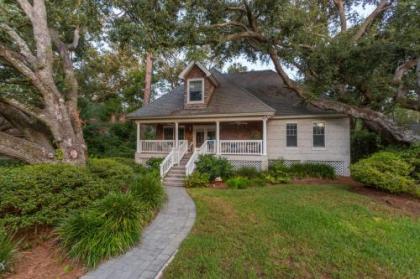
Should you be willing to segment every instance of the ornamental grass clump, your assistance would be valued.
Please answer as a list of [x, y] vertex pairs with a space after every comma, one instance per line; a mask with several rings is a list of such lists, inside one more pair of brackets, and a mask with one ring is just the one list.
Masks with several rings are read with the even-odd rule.
[[13, 260], [16, 250], [15, 245], [2, 226], [0, 226], [0, 275], [8, 270]]
[[160, 178], [158, 174], [154, 172], [151, 172], [146, 174], [136, 177], [129, 189], [130, 193], [137, 198], [138, 198], [148, 205], [153, 209], [160, 207], [163, 202], [165, 198], [165, 194]]
[[103, 199], [98, 201], [88, 209], [84, 211], [76, 213], [64, 220], [57, 230], [57, 232], [61, 240], [62, 245], [66, 250], [69, 257], [80, 261], [90, 267], [94, 267], [102, 260], [121, 254], [134, 245], [139, 241], [143, 226], [149, 222], [152, 217], [152, 213], [148, 205], [140, 201], [132, 195], [128, 193], [111, 193]]
[[207, 187], [209, 184], [209, 176], [208, 174], [204, 174], [196, 171], [190, 175], [185, 178], [185, 187], [188, 188], [198, 188]]

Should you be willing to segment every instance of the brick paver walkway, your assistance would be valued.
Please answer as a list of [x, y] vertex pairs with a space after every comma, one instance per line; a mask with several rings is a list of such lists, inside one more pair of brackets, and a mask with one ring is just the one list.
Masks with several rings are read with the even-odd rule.
[[166, 265], [175, 254], [179, 246], [191, 229], [195, 220], [195, 205], [183, 187], [165, 187], [167, 193], [168, 199], [166, 204], [151, 224], [144, 230], [141, 242], [135, 247], [123, 255], [105, 262], [96, 269], [82, 277], [82, 279], [136, 279], [157, 278]]

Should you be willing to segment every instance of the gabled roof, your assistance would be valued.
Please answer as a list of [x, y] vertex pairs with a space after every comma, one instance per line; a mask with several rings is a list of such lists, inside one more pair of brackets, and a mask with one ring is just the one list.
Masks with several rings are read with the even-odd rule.
[[193, 67], [196, 66], [201, 70], [204, 72], [207, 77], [211, 76], [211, 72], [204, 67], [201, 63], [192, 61], [194, 62], [189, 63], [187, 67], [179, 74], [179, 78], [183, 80], [184, 80], [186, 75], [190, 72]]
[[209, 73], [219, 82], [207, 107], [199, 109], [184, 109], [184, 89], [183, 85], [176, 88], [170, 93], [164, 95], [153, 102], [129, 114], [127, 118], [134, 119], [167, 118], [192, 117], [226, 115], [266, 115], [291, 116], [336, 114], [335, 112], [323, 110], [317, 108], [304, 102], [300, 97], [286, 87], [278, 76], [274, 71], [254, 71], [241, 73], [223, 74], [213, 68]]

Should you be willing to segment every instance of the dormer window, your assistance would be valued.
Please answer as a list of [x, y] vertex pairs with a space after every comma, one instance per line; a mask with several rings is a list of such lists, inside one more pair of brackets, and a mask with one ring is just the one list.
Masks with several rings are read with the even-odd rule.
[[188, 103], [203, 103], [204, 101], [204, 80], [203, 78], [200, 78], [196, 79], [189, 79], [188, 82]]

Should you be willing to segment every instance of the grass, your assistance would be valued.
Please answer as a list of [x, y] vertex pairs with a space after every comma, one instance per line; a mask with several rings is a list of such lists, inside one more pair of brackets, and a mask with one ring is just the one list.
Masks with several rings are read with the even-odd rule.
[[183, 243], [177, 255], [164, 274], [164, 278], [420, 278], [420, 225], [419, 218], [407, 217], [397, 210], [366, 197], [349, 191], [346, 186], [302, 185], [289, 185], [263, 188], [251, 188], [243, 190], [188, 189], [197, 206], [197, 219], [191, 234]]

